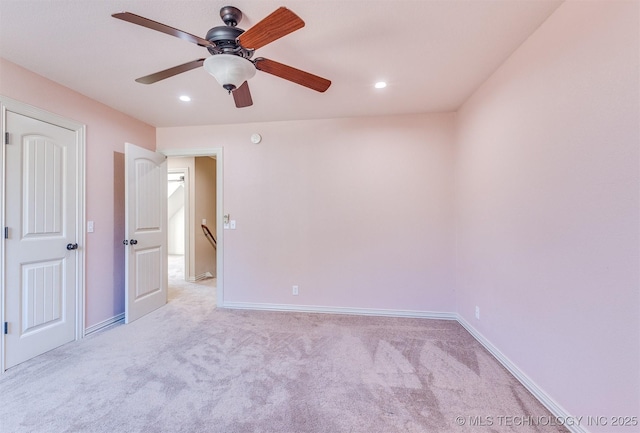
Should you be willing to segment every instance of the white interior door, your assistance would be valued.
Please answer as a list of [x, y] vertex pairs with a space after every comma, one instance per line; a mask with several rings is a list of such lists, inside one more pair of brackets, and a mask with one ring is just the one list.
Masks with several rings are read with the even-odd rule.
[[127, 237], [125, 241], [126, 284], [125, 322], [129, 323], [166, 304], [167, 300], [167, 165], [165, 156], [126, 142], [125, 149], [125, 201], [126, 222], [125, 232]]
[[5, 317], [8, 332], [5, 336], [5, 368], [10, 367], [76, 339], [76, 299], [79, 281], [78, 246], [80, 233], [77, 209], [78, 197], [78, 184], [79, 144], [74, 131], [7, 110], [5, 120], [11, 139], [5, 147], [6, 204], [5, 223], [7, 227], [5, 243]]

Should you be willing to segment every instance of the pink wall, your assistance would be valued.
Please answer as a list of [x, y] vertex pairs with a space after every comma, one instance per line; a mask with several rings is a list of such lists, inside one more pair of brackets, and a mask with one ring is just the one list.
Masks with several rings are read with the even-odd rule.
[[[240, 302], [452, 312], [454, 307], [452, 287], [453, 248], [452, 237], [452, 198], [453, 114], [393, 117], [280, 122], [223, 126], [161, 128], [157, 130], [157, 149], [200, 149], [223, 147], [224, 209], [238, 223], [235, 231], [224, 231], [224, 284], [225, 302]], [[256, 146], [248, 138], [256, 132], [262, 134], [264, 140]], [[300, 286], [300, 296], [292, 297], [291, 286]]]
[[[237, 231], [225, 231], [225, 302], [282, 304], [446, 312], [457, 312], [572, 416], [638, 416], [640, 347], [639, 294], [640, 273], [639, 126], [638, 2], [565, 2], [474, 95], [458, 113], [373, 118], [320, 120], [174, 128], [155, 129], [0, 59], [0, 93], [87, 124], [87, 219], [96, 222], [96, 232], [87, 236], [87, 326], [123, 312], [122, 238], [123, 234], [123, 143], [127, 140], [152, 149], [156, 140], [158, 150], [224, 148], [224, 211], [237, 221]], [[263, 134], [263, 142], [255, 146], [248, 139], [255, 132]], [[291, 285], [300, 285], [300, 296], [291, 296]], [[481, 321], [473, 317], [476, 304], [481, 310]]]
[[86, 148], [86, 220], [95, 221], [95, 232], [86, 234], [86, 326], [88, 327], [124, 312], [124, 250], [121, 242], [124, 236], [124, 142], [128, 141], [150, 149], [155, 148], [155, 128], [123, 114], [10, 62], [0, 58], [0, 94], [87, 125]]
[[[456, 158], [457, 244], [456, 292], [458, 312], [569, 413], [576, 416], [637, 416], [640, 407], [639, 236], [640, 221], [639, 208], [639, 90], [639, 2], [565, 2], [465, 104], [458, 117], [458, 141]], [[474, 319], [474, 306], [481, 307], [481, 320]], [[611, 426], [591, 431], [613, 431]]]

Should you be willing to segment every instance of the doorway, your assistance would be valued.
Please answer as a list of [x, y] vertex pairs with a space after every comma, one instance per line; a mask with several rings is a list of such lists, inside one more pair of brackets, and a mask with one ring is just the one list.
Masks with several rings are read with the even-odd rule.
[[[169, 168], [167, 179], [167, 220], [168, 222], [167, 227], [168, 279], [170, 281], [187, 281], [187, 276], [185, 270], [186, 264], [189, 260], [185, 256], [190, 251], [189, 244], [189, 226], [187, 222], [190, 221], [189, 184], [189, 167], [183, 167], [181, 168]], [[180, 165], [176, 158], [168, 158], [168, 165], [172, 166]]]
[[208, 150], [165, 150], [160, 152], [168, 157], [168, 180], [167, 184], [168, 202], [168, 265], [169, 278], [181, 278], [188, 283], [204, 283], [210, 285], [214, 278], [217, 304], [223, 306], [223, 273], [222, 261], [223, 241], [220, 236], [222, 229], [222, 148]]

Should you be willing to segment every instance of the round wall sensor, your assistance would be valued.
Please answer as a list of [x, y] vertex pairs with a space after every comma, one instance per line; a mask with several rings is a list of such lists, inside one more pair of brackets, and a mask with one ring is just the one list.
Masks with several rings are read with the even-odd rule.
[[262, 138], [260, 134], [254, 133], [256, 134], [252, 134], [250, 138], [252, 143], [257, 144], [261, 142]]

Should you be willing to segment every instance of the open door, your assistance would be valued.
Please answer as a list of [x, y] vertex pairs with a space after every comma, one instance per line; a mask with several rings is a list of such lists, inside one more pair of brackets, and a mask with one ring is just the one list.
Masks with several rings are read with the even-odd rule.
[[126, 142], [125, 147], [125, 228], [126, 238], [123, 243], [127, 251], [125, 255], [125, 288], [126, 292], [125, 313], [125, 322], [129, 323], [153, 311], [167, 303], [167, 200], [166, 193], [167, 165], [165, 156]]

